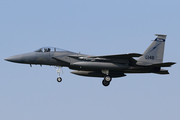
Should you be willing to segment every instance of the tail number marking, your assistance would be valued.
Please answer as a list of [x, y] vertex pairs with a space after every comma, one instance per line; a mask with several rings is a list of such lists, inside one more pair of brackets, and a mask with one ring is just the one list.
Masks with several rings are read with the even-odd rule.
[[155, 57], [153, 56], [145, 56], [145, 59], [152, 60], [154, 60]]

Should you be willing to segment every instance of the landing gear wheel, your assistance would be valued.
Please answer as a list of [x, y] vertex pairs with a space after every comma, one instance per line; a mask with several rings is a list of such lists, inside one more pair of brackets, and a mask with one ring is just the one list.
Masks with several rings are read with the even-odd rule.
[[57, 82], [61, 82], [62, 80], [61, 76], [60, 78], [59, 76], [57, 79]]
[[[61, 76], [60, 78], [61, 66], [55, 66], [55, 68], [58, 74], [57, 82], [61, 82], [62, 80]], [[63, 72], [63, 71], [62, 70], [62, 72]]]
[[104, 86], [108, 86], [110, 83], [110, 81], [103, 80], [102, 83]]
[[105, 81], [109, 82], [113, 79], [109, 76], [105, 76], [104, 79]]

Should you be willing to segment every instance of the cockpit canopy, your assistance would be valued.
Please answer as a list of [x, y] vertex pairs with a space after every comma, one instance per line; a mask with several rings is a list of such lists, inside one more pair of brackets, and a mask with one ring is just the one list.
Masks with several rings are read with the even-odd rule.
[[52, 52], [63, 51], [67, 51], [59, 48], [51, 47], [43, 47], [39, 49], [34, 52]]

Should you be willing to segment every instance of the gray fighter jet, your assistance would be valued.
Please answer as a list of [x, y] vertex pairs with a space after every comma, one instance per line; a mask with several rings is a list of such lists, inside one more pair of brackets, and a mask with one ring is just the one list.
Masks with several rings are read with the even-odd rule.
[[[56, 70], [59, 75], [57, 79], [58, 83], [62, 81], [62, 78], [60, 76], [60, 71], [61, 67], [68, 67], [73, 70], [76, 70], [71, 72], [71, 73], [78, 75], [92, 77], [100, 77], [104, 78], [102, 82], [103, 86], [108, 86], [113, 78], [118, 77], [122, 77], [126, 76], [125, 73], [148, 73], [165, 74], [169, 74], [168, 70], [161, 69], [161, 67], [169, 67], [174, 64], [176, 63], [174, 62], [169, 62], [163, 63], [164, 46], [165, 44], [166, 35], [154, 34], [157, 36], [156, 38], [143, 54], [132, 53], [128, 54], [109, 55], [99, 56], [94, 56], [86, 55], [65, 50], [52, 47], [44, 47], [37, 50], [33, 52], [14, 56], [4, 59], [7, 61], [13, 62], [17, 63], [30, 64], [31, 67], [32, 64], [39, 65], [50, 65], [55, 66]], [[139, 59], [134, 59], [134, 57], [139, 57]]]

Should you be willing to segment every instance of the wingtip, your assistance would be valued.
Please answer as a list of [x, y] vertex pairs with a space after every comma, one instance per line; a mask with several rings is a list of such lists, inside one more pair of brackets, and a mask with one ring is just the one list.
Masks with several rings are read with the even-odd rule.
[[166, 37], [168, 35], [160, 34], [155, 34], [155, 36], [159, 36]]

